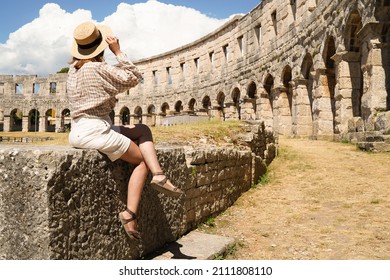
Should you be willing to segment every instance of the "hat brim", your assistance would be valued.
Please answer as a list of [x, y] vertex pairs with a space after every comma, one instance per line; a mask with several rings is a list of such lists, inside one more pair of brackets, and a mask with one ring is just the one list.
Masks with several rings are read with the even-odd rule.
[[74, 38], [73, 40], [71, 50], [71, 52], [72, 56], [78, 59], [89, 59], [94, 57], [101, 53], [109, 45], [106, 41], [107, 36], [111, 36], [112, 35], [112, 31], [110, 27], [105, 25], [96, 25], [96, 26], [101, 33], [102, 35], [102, 39], [101, 43], [96, 46], [92, 47], [93, 48], [85, 49], [80, 48]]

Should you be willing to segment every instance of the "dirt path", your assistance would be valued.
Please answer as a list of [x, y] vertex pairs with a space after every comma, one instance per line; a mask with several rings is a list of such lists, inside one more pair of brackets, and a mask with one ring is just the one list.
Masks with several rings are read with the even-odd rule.
[[207, 232], [236, 238], [239, 242], [234, 251], [226, 258], [231, 259], [323, 259], [390, 259], [390, 154], [376, 154], [359, 151], [352, 145], [332, 142], [288, 139], [280, 139], [279, 157], [271, 164], [269, 174], [270, 182], [262, 186], [260, 185], [244, 194], [232, 207], [215, 219], [214, 226], [200, 228]]

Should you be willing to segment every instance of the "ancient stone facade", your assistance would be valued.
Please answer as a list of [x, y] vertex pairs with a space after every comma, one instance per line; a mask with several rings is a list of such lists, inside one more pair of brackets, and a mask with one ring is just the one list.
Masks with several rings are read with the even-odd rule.
[[[118, 96], [118, 102], [112, 116], [116, 124], [143, 122], [152, 125], [160, 125], [185, 115], [230, 119], [261, 120], [278, 134], [296, 137], [304, 137], [354, 140], [371, 131], [382, 133], [390, 131], [390, 0], [264, 0], [245, 16], [236, 16], [218, 30], [192, 43], [166, 53], [136, 62], [143, 74], [143, 81], [135, 88]], [[0, 107], [0, 119], [4, 119], [4, 131], [19, 129], [32, 132], [38, 126], [39, 132], [49, 129], [62, 131], [68, 115], [65, 80], [67, 74], [57, 74], [42, 80], [41, 92], [34, 93], [34, 83], [39, 82], [39, 78], [31, 76], [0, 76], [0, 94], [3, 101]]]

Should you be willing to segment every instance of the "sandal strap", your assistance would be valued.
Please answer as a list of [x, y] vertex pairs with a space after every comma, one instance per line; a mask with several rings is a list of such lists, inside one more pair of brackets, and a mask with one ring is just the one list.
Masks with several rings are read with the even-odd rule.
[[137, 215], [132, 211], [130, 209], [126, 208], [125, 211], [129, 213], [132, 217], [128, 219], [123, 219], [122, 218], [123, 224], [126, 224], [137, 219]]
[[137, 219], [137, 215], [132, 211], [130, 209], [126, 208], [125, 211], [129, 213], [132, 217], [133, 219]]
[[166, 176], [164, 179], [158, 182], [158, 184], [163, 185], [167, 182], [168, 178]]
[[165, 177], [165, 178], [158, 182], [158, 184], [163, 185], [167, 182], [168, 178], [163, 171], [160, 172], [152, 173], [153, 176], [162, 175], [166, 176]]

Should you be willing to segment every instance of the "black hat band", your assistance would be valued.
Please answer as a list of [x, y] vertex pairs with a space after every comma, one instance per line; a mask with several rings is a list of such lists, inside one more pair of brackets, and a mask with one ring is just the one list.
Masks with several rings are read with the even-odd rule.
[[100, 45], [103, 39], [101, 32], [99, 30], [99, 35], [97, 39], [91, 43], [86, 45], [82, 45], [78, 44], [78, 47], [81, 49], [85, 50], [90, 49], [99, 45]]

